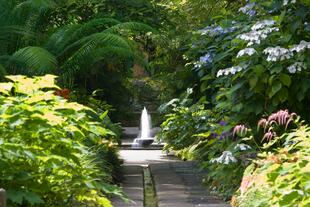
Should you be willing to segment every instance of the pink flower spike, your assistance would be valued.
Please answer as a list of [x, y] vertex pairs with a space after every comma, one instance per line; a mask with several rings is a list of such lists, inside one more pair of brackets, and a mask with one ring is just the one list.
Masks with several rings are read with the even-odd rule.
[[267, 119], [263, 118], [259, 120], [261, 121], [258, 122], [258, 128], [262, 127], [263, 129], [264, 127], [264, 132], [265, 132], [267, 125], [268, 127], [268, 123]]
[[246, 134], [248, 130], [245, 126], [246, 125], [236, 125], [234, 128], [233, 132], [233, 136], [237, 135], [235, 134], [240, 134], [242, 136], [246, 135]]
[[276, 136], [276, 133], [271, 131], [269, 131], [266, 133], [265, 134], [263, 137], [262, 141], [262, 143], [265, 139], [269, 141]]
[[296, 118], [298, 116], [294, 113], [290, 114], [288, 110], [287, 109], [285, 110], [279, 110], [278, 112], [274, 113], [273, 113], [268, 117], [268, 121], [269, 125], [276, 124], [280, 126], [285, 126], [286, 129], [288, 125], [288, 124]]

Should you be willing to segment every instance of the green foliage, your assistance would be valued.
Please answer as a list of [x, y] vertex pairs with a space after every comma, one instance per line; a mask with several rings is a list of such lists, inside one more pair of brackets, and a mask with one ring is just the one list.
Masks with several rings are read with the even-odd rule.
[[309, 49], [293, 50], [296, 45], [308, 44], [309, 36], [309, 28], [307, 22], [309, 18], [309, 5], [300, 2], [283, 5], [283, 1], [252, 1], [247, 6], [252, 5], [251, 10], [244, 14], [245, 6], [238, 12], [225, 11], [213, 18], [212, 25], [194, 33], [193, 37], [192, 48], [186, 53], [186, 57], [189, 61], [187, 65], [195, 71], [200, 79], [199, 83], [201, 96], [206, 98], [217, 108], [228, 114], [237, 121], [245, 121], [255, 123], [258, 118], [265, 113], [270, 113], [279, 108], [285, 107], [302, 115], [305, 119], [309, 119], [308, 114], [309, 80], [309, 72], [305, 69], [309, 68]]
[[[142, 41], [146, 36], [157, 31], [146, 24], [130, 19], [121, 19], [110, 18], [114, 15], [108, 13], [103, 16], [99, 14], [103, 5], [107, 2], [82, 0], [65, 1], [43, 0], [37, 1], [33, 0], [25, 1], [13, 0], [15, 1], [0, 1], [1, 10], [0, 25], [0, 59], [1, 69], [5, 68], [4, 72], [8, 74], [39, 75], [50, 73], [59, 76], [59, 83], [63, 86], [73, 89], [86, 89], [89, 95], [92, 91], [99, 89], [105, 89], [105, 95], [101, 98], [118, 107], [116, 100], [126, 96], [125, 86], [122, 82], [131, 75], [131, 68], [135, 65], [140, 65], [146, 67], [147, 63], [144, 53], [144, 42]], [[117, 95], [114, 99], [113, 89]]]
[[92, 109], [73, 102], [68, 102], [64, 99], [53, 94], [55, 89], [60, 89], [54, 82], [55, 76], [49, 75], [31, 78], [20, 76], [6, 76], [12, 82], [0, 83], [0, 146], [0, 165], [1, 169], [0, 186], [6, 189], [8, 193], [9, 206], [112, 206], [106, 196], [110, 194], [122, 195], [119, 189], [109, 184], [111, 180], [109, 156], [115, 156], [115, 150], [112, 144], [115, 138], [115, 134], [104, 126], [100, 119]]
[[309, 196], [310, 192], [309, 184], [310, 174], [309, 150], [310, 140], [310, 129], [308, 125], [302, 126], [292, 132], [282, 135], [281, 139], [285, 140], [285, 144], [282, 146], [270, 152], [266, 153], [266, 152], [259, 155], [260, 158], [247, 168], [240, 188], [233, 200], [233, 206], [297, 206], [308, 206], [310, 202]]
[[167, 115], [166, 116], [166, 120], [161, 124], [162, 129], [161, 136], [168, 145], [167, 148], [171, 147], [174, 150], [179, 150], [188, 147], [192, 145], [197, 142], [197, 137], [193, 136], [198, 133], [208, 130], [206, 123], [206, 121], [209, 121], [209, 111], [203, 110], [202, 106], [197, 106], [195, 105], [190, 107], [179, 107], [173, 108], [173, 112]]

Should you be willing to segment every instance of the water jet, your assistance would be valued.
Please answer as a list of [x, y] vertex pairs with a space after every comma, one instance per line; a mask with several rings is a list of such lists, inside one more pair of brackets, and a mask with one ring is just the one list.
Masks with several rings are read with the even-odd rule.
[[140, 122], [140, 132], [138, 138], [134, 139], [133, 143], [132, 144], [132, 148], [137, 148], [146, 147], [150, 145], [154, 142], [154, 137], [151, 137], [151, 118], [147, 111], [145, 107], [144, 108], [142, 111]]

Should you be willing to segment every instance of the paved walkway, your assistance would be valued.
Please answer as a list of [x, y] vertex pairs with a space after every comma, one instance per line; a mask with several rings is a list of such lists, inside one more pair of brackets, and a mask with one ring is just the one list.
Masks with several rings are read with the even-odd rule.
[[221, 201], [214, 196], [210, 196], [205, 187], [201, 184], [202, 177], [206, 172], [199, 171], [195, 162], [189, 161], [181, 161], [172, 156], [167, 156], [160, 150], [121, 150], [120, 155], [124, 162], [124, 175], [125, 179], [122, 185], [124, 191], [133, 202], [134, 203], [125, 203], [118, 199], [114, 199], [112, 202], [115, 207], [143, 207], [143, 180], [142, 167], [148, 166], [154, 180], [158, 203], [158, 207], [228, 207], [229, 205]]

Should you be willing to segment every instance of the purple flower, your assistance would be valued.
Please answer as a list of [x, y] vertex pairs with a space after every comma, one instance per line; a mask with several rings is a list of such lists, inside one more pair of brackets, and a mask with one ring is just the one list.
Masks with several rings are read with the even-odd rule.
[[205, 55], [200, 57], [199, 62], [204, 63], [211, 64], [213, 60], [214, 55], [215, 57], [214, 53], [210, 52], [206, 54]]
[[256, 11], [252, 9], [252, 10], [249, 11], [245, 14], [247, 14], [251, 17], [255, 16], [256, 12]]
[[230, 134], [229, 132], [224, 132], [220, 135], [219, 139], [221, 140], [228, 137]]
[[219, 125], [224, 126], [228, 125], [226, 124], [228, 123], [224, 121], [220, 121], [219, 124]]
[[217, 133], [212, 133], [209, 135], [213, 138], [215, 138], [219, 136]]

